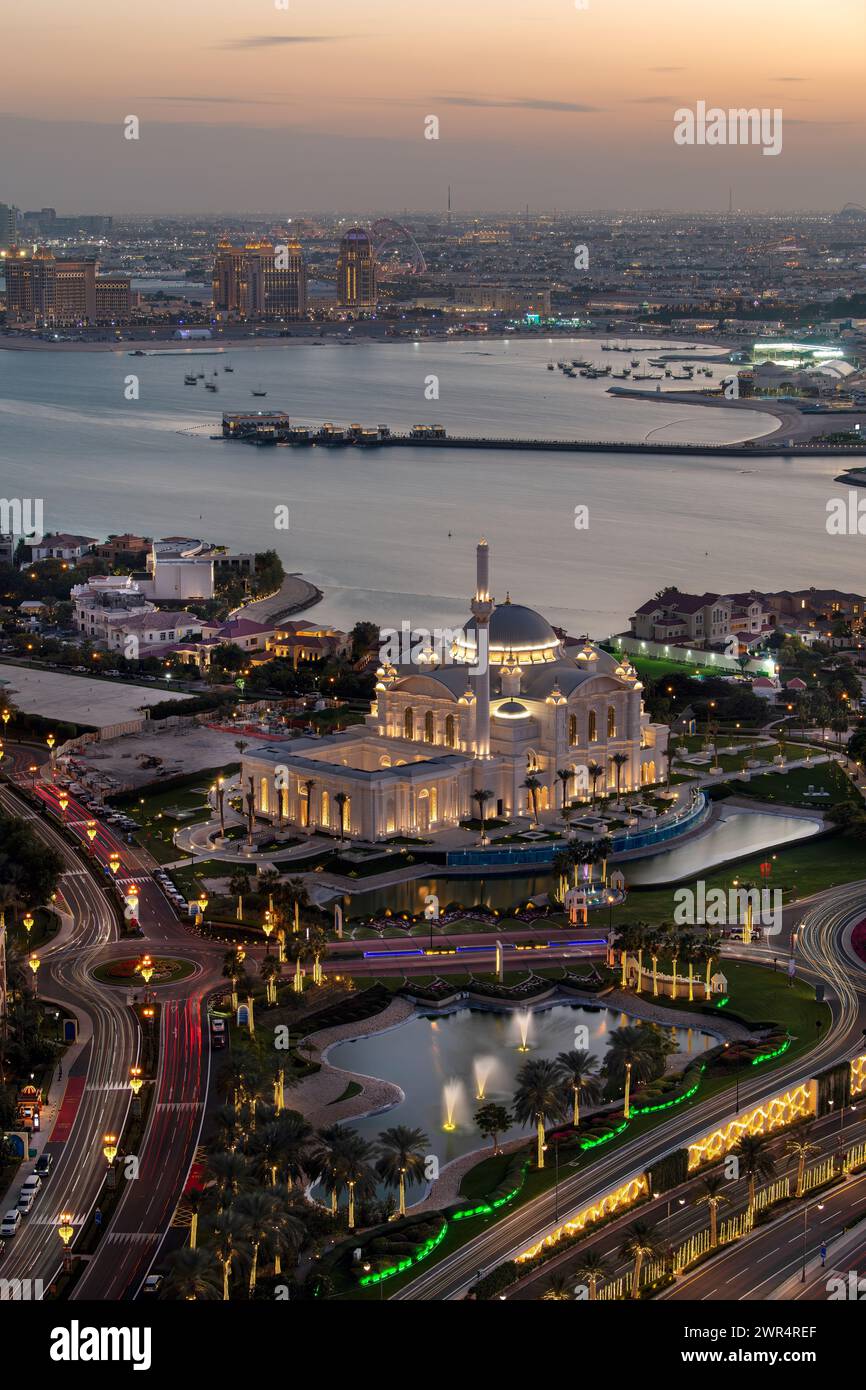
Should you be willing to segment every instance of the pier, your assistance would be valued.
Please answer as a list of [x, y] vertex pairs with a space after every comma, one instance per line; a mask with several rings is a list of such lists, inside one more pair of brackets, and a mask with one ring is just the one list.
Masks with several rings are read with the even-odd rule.
[[213, 437], [261, 446], [340, 448], [448, 448], [485, 450], [587, 453], [646, 454], [759, 457], [824, 453], [858, 456], [866, 455], [866, 443], [832, 445], [816, 439], [780, 440], [775, 435], [766, 442], [750, 440], [727, 444], [690, 443], [638, 442], [599, 440], [451, 435], [440, 425], [416, 425], [406, 432], [394, 431], [388, 426], [363, 426], [355, 423], [342, 428], [330, 423], [309, 426], [293, 423], [287, 411], [224, 413], [221, 434]]

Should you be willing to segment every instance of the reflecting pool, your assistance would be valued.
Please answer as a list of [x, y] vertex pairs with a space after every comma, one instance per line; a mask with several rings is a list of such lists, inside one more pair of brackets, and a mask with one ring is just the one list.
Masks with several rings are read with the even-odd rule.
[[[602, 1062], [611, 1030], [635, 1021], [621, 1011], [562, 1003], [524, 1011], [498, 1011], [462, 1008], [434, 1017], [418, 1013], [396, 1029], [337, 1044], [326, 1054], [330, 1065], [390, 1081], [403, 1089], [405, 1100], [384, 1112], [348, 1122], [373, 1142], [383, 1130], [399, 1124], [423, 1129], [431, 1140], [430, 1152], [438, 1157], [440, 1166], [486, 1144], [473, 1125], [473, 1114], [485, 1100], [510, 1106], [517, 1072], [527, 1058], [553, 1058], [560, 1052], [583, 1046]], [[717, 1039], [697, 1029], [670, 1028], [679, 1051], [697, 1054], [716, 1044]], [[514, 1125], [501, 1137], [516, 1138], [531, 1131]], [[414, 1188], [411, 1200], [420, 1200], [419, 1188]], [[586, 1035], [575, 1032], [584, 1026]], [[524, 1032], [526, 1051], [521, 1050]]]

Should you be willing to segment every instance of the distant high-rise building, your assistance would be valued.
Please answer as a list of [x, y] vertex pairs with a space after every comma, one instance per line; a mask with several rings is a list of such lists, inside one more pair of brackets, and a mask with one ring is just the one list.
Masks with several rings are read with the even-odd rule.
[[340, 243], [337, 265], [337, 303], [340, 308], [362, 311], [375, 311], [377, 300], [377, 268], [374, 250], [368, 233], [360, 227], [354, 227], [347, 232]]
[[302, 248], [295, 238], [285, 242], [249, 241], [241, 248], [226, 241], [220, 242], [214, 262], [213, 277], [213, 304], [215, 312], [243, 318], [290, 319], [303, 318], [307, 309], [307, 274]]
[[0, 202], [0, 251], [8, 250], [17, 240], [17, 226], [16, 211], [13, 207]]
[[49, 249], [38, 247], [31, 252], [13, 246], [4, 261], [8, 322], [34, 323], [41, 327], [109, 322], [130, 318], [131, 293], [129, 276], [112, 276], [100, 281], [97, 277], [98, 262], [94, 259], [57, 259]]

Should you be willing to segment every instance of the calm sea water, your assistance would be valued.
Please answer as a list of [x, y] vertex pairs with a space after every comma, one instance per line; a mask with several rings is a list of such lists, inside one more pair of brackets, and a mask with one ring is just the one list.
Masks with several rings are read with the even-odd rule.
[[[687, 417], [682, 405], [617, 400], [606, 394], [607, 381], [569, 380], [545, 367], [549, 359], [591, 356], [621, 369], [626, 354], [602, 354], [598, 343], [556, 342], [293, 346], [228, 350], [234, 374], [222, 372], [226, 357], [196, 356], [197, 370], [219, 370], [219, 395], [184, 385], [185, 357], [132, 358], [126, 353], [0, 352], [0, 496], [43, 497], [46, 529], [204, 535], [242, 549], [278, 548], [288, 570], [303, 572], [326, 591], [320, 616], [347, 626], [359, 618], [428, 626], [464, 621], [474, 583], [474, 545], [482, 534], [491, 542], [493, 591], [501, 599], [507, 591], [573, 631], [602, 636], [625, 627], [634, 607], [666, 582], [685, 589], [802, 586], [862, 587], [862, 541], [826, 535], [826, 502], [843, 490], [832, 482], [840, 464], [827, 457], [759, 460], [421, 450], [345, 451], [258, 449], [210, 440], [224, 409], [284, 408], [302, 420], [403, 426], [427, 420], [468, 432], [687, 442], [727, 441], [773, 428], [772, 418], [697, 407]], [[140, 378], [140, 399], [125, 400], [125, 379], [132, 373]], [[274, 529], [275, 508], [290, 507], [291, 530]], [[574, 529], [575, 506], [589, 507], [589, 530]], [[440, 399], [424, 399], [435, 375]], [[250, 395], [259, 383], [267, 389], [266, 401]]]

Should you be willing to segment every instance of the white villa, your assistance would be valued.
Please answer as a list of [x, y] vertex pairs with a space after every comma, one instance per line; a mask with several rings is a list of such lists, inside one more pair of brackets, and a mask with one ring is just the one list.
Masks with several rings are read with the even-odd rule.
[[[256, 815], [279, 825], [340, 831], [341, 815], [345, 835], [372, 842], [393, 835], [435, 832], [480, 814], [473, 792], [489, 791], [485, 817], [529, 815], [532, 809], [527, 779], [534, 779], [538, 813], [557, 810], [563, 799], [581, 801], [618, 787], [623, 794], [663, 779], [669, 728], [650, 722], [642, 703], [640, 682], [631, 666], [586, 642], [573, 657], [540, 613], [509, 600], [497, 605], [488, 590], [489, 552], [484, 540], [477, 547], [477, 586], [471, 605], [473, 616], [440, 661], [431, 650], [412, 665], [383, 665], [377, 673], [376, 697], [365, 723], [335, 735], [246, 750], [241, 770], [245, 788], [254, 782]], [[560, 769], [572, 773], [566, 784], [556, 775]]]

